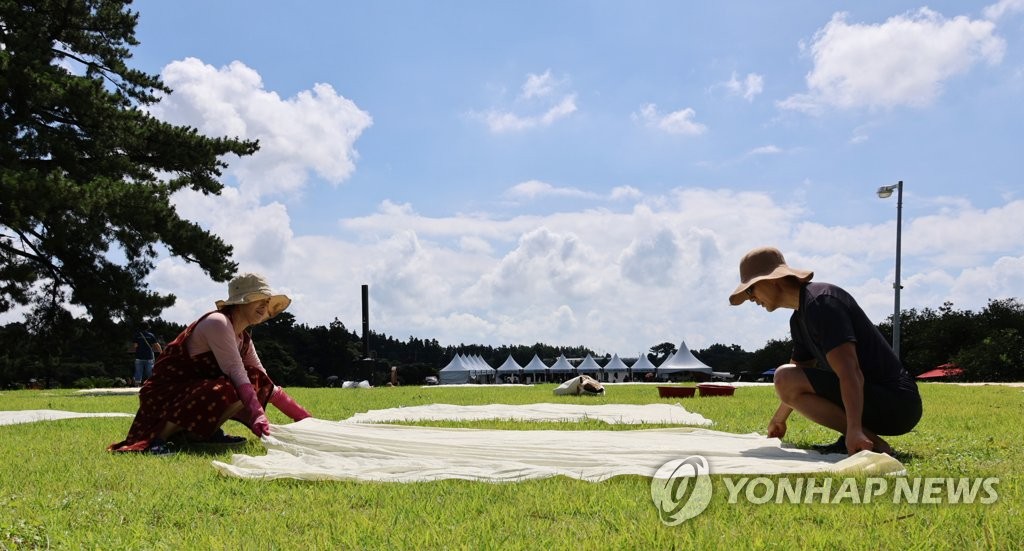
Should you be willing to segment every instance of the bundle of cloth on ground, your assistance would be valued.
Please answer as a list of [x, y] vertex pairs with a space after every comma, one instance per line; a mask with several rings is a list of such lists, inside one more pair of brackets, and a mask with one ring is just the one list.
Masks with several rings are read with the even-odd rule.
[[697, 413], [690, 412], [678, 404], [647, 404], [643, 405], [627, 404], [581, 404], [538, 403], [534, 404], [511, 405], [507, 404], [465, 405], [436, 404], [375, 410], [356, 414], [342, 422], [355, 423], [380, 423], [393, 422], [506, 420], [529, 421], [576, 422], [587, 420], [597, 420], [612, 424], [673, 424], [703, 426], [712, 426], [712, 421]]
[[602, 384], [597, 380], [586, 375], [580, 375], [563, 383], [553, 390], [554, 395], [599, 395], [604, 394], [605, 390]]
[[288, 425], [272, 425], [271, 435], [261, 438], [268, 451], [264, 456], [233, 455], [230, 462], [213, 461], [214, 466], [221, 474], [250, 479], [359, 480], [367, 481], [412, 482], [459, 479], [500, 483], [561, 476], [596, 482], [620, 475], [652, 476], [667, 461], [698, 455], [707, 458], [712, 474], [763, 474], [830, 473], [875, 475], [903, 473], [903, 464], [888, 455], [865, 451], [849, 457], [842, 454], [823, 455], [817, 452], [784, 447], [779, 440], [755, 434], [734, 434], [690, 427], [664, 429], [601, 431], [523, 430], [486, 430], [336, 422], [310, 418]]

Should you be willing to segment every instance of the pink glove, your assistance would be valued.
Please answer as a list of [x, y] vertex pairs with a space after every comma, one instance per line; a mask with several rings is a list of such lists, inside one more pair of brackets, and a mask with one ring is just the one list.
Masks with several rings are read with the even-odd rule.
[[269, 421], [260, 403], [252, 384], [244, 384], [235, 389], [243, 405], [248, 411], [252, 420], [250, 426], [251, 431], [257, 436], [270, 435]]
[[283, 388], [277, 387], [270, 400], [270, 402], [282, 412], [295, 421], [299, 421], [312, 416], [309, 412], [296, 402], [291, 396], [287, 394]]

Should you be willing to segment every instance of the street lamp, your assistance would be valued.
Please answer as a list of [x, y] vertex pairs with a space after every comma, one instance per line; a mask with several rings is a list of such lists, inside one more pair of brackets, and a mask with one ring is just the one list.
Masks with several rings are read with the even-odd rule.
[[902, 214], [903, 190], [903, 182], [899, 180], [898, 184], [879, 187], [877, 191], [877, 196], [884, 199], [891, 196], [894, 190], [897, 192], [897, 216], [896, 249], [895, 280], [893, 285], [895, 297], [894, 302], [893, 330], [892, 339], [892, 347], [897, 357], [900, 358], [900, 322], [901, 318], [900, 303], [900, 291], [902, 287], [900, 283], [901, 271], [901, 236]]

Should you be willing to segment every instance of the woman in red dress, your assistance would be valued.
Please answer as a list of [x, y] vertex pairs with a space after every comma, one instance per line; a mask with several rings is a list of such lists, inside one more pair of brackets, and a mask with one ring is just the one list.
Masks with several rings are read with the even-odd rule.
[[216, 302], [217, 310], [205, 314], [189, 326], [168, 345], [155, 364], [152, 377], [146, 380], [139, 392], [140, 406], [126, 439], [108, 447], [109, 451], [126, 452], [170, 453], [167, 444], [169, 438], [183, 436], [190, 442], [230, 444], [245, 441], [242, 437], [225, 435], [220, 428], [227, 420], [234, 419], [246, 425], [257, 436], [270, 435], [270, 426], [264, 410], [268, 402], [297, 422], [311, 415], [281, 388], [275, 386], [262, 365], [247, 329], [275, 316], [287, 308], [291, 301], [287, 296], [273, 293], [264, 277], [247, 272], [230, 281], [228, 299]]

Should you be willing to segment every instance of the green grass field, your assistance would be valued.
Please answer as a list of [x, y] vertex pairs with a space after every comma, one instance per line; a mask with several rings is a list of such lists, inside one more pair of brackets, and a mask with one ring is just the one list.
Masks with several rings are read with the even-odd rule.
[[[900, 549], [1021, 549], [1024, 545], [1021, 477], [1024, 455], [1024, 390], [1006, 387], [965, 387], [931, 384], [922, 386], [926, 414], [914, 432], [890, 440], [904, 454], [909, 477], [999, 477], [997, 502], [990, 504], [893, 504], [889, 499], [866, 504], [728, 503], [724, 480], [714, 476], [712, 504], [701, 514], [675, 527], [661, 523], [650, 497], [650, 479], [630, 475], [595, 484], [562, 477], [505, 484], [452, 481], [407, 484], [354, 482], [252, 481], [219, 476], [209, 462], [228, 459], [233, 452], [261, 455], [264, 449], [252, 436], [247, 446], [230, 451], [180, 453], [169, 457], [108, 454], [104, 446], [123, 438], [132, 418], [87, 418], [0, 427], [0, 549], [680, 549], [757, 548]], [[659, 403], [656, 388], [642, 385], [610, 386], [606, 397], [555, 397], [550, 384], [532, 387], [323, 389], [289, 389], [290, 393], [322, 419], [341, 419], [364, 410], [434, 403], [466, 404], [559, 402], [578, 403]], [[732, 397], [683, 399], [680, 404], [715, 421], [714, 429], [735, 432], [762, 432], [776, 404], [771, 387], [743, 387]], [[69, 390], [0, 392], [0, 410], [53, 409], [83, 412], [135, 412], [135, 396], [79, 396]], [[506, 429], [634, 430], [593, 421], [563, 424], [494, 422], [431, 424]], [[834, 435], [793, 414], [787, 440], [800, 447], [832, 440]], [[228, 423], [228, 433], [248, 434], [241, 425]], [[271, 407], [271, 422], [284, 423], [286, 418]]]

